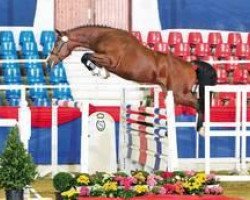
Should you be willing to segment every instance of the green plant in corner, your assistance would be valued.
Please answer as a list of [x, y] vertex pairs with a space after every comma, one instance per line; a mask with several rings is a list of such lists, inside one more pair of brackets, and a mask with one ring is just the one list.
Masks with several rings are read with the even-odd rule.
[[[23, 193], [23, 188], [28, 185], [34, 180], [37, 175], [36, 165], [34, 164], [31, 156], [25, 149], [23, 144], [20, 139], [19, 135], [19, 131], [18, 126], [11, 128], [7, 140], [5, 148], [0, 158], [0, 187], [5, 189], [6, 193], [7, 199], [11, 199], [12, 191], [20, 191], [21, 192], [20, 199], [22, 199]], [[15, 196], [15, 192], [13, 199], [17, 200], [17, 196]]]
[[66, 191], [70, 189], [74, 184], [74, 179], [71, 173], [65, 172], [60, 172], [56, 174], [53, 178], [53, 185], [56, 191], [60, 192], [61, 193]]

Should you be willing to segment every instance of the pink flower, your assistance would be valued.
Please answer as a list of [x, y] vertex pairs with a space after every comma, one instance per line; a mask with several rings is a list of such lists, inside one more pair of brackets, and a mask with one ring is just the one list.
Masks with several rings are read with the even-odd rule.
[[157, 183], [156, 179], [155, 181], [155, 176], [153, 175], [149, 175], [147, 178], [147, 185], [152, 187], [156, 185]]
[[185, 171], [185, 175], [189, 177], [191, 177], [195, 175], [195, 171], [191, 170], [187, 170], [189, 171]]
[[166, 189], [164, 187], [160, 187], [159, 194], [164, 195], [162, 194], [166, 194]]
[[80, 196], [89, 196], [90, 194], [90, 189], [86, 186], [82, 186], [80, 190]]
[[129, 190], [134, 182], [135, 182], [135, 179], [132, 177], [124, 177], [120, 182], [121, 185], [125, 187], [124, 188], [125, 190]]
[[115, 178], [114, 176], [114, 181], [118, 182], [120, 185], [120, 183], [125, 177], [120, 176], [116, 176]]

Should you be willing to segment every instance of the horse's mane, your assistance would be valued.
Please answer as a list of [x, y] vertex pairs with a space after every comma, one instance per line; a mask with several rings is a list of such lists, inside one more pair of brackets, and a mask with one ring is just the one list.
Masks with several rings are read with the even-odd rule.
[[90, 27], [97, 28], [104, 28], [118, 30], [125, 31], [123, 29], [115, 28], [110, 26], [99, 24], [88, 24], [84, 25], [78, 26], [68, 30], [69, 31], [70, 31], [82, 28], [90, 28], [88, 27], [92, 28]]

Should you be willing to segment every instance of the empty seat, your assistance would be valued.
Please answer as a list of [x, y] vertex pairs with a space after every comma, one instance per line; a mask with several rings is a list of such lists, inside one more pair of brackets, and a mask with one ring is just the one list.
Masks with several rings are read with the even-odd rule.
[[11, 51], [15, 52], [16, 50], [16, 46], [14, 42], [2, 42], [1, 45], [1, 51]]
[[0, 44], [4, 42], [14, 42], [12, 43], [16, 42], [14, 40], [13, 32], [11, 31], [6, 31], [8, 30], [4, 31], [0, 31]]
[[231, 46], [229, 47], [234, 48], [237, 44], [242, 43], [242, 41], [241, 34], [239, 33], [229, 33], [228, 36], [227, 43]]
[[233, 61], [238, 60], [239, 60], [238, 57], [232, 56], [227, 57], [225, 60], [227, 60], [229, 61], [225, 64], [226, 68], [226, 69], [228, 72], [233, 71], [234, 71], [234, 70], [237, 66], [239, 64], [235, 63], [230, 63], [230, 60], [235, 60]]
[[228, 82], [227, 71], [225, 69], [221, 68], [217, 68], [216, 70], [217, 76], [217, 83], [220, 84], [224, 84]]
[[20, 98], [10, 98], [12, 99], [7, 99], [8, 106], [15, 106], [16, 107], [20, 105]]
[[154, 50], [160, 52], [164, 53], [168, 53], [169, 51], [169, 47], [168, 43], [162, 43], [164, 42], [160, 43], [156, 43], [154, 46]]
[[243, 68], [238, 65], [233, 72], [233, 83], [236, 84], [247, 84], [248, 82], [248, 73], [247, 69]]
[[5, 60], [11, 60], [19, 58], [18, 57], [16, 53], [14, 54], [5, 54], [1, 55], [1, 59], [2, 58]]
[[213, 48], [215, 47], [219, 44], [223, 43], [222, 36], [220, 32], [210, 32], [208, 35], [208, 44], [211, 45], [209, 46]]
[[215, 55], [214, 53], [215, 57], [217, 57], [219, 59], [225, 59], [229, 57], [230, 55], [231, 57], [231, 50], [229, 44], [225, 43], [220, 43], [222, 44], [218, 44], [215, 50]]
[[19, 37], [19, 44], [22, 45], [27, 42], [30, 42], [35, 43], [36, 41], [34, 35], [35, 34], [31, 31], [21, 31]]
[[3, 78], [5, 83], [8, 84], [20, 84], [21, 82], [21, 72], [20, 67], [16, 64], [18, 63], [4, 63], [3, 66]]
[[179, 43], [183, 43], [183, 39], [182, 34], [181, 32], [174, 31], [170, 31], [172, 32], [169, 32], [168, 41], [168, 43], [171, 48], [175, 46], [175, 45]]
[[42, 31], [41, 34], [40, 39], [40, 43], [43, 47], [46, 43], [54, 43], [56, 39], [56, 37], [54, 31]]
[[35, 87], [34, 88], [30, 88], [29, 92], [29, 96], [32, 100], [37, 99], [41, 99], [48, 98], [47, 90], [48, 89], [44, 88], [38, 86], [43, 86], [43, 84], [33, 84], [31, 85]]
[[190, 32], [188, 35], [188, 43], [189, 43], [191, 47], [195, 47], [198, 43], [202, 43], [203, 41], [202, 36], [200, 32]]
[[142, 42], [142, 38], [141, 33], [140, 31], [133, 31], [131, 32], [134, 37], [137, 38], [138, 41]]
[[45, 58], [50, 55], [51, 52], [53, 48], [54, 44], [55, 43], [49, 42], [48, 42], [44, 44], [42, 50], [42, 57]]
[[12, 89], [10, 90], [6, 90], [5, 95], [6, 95], [6, 99], [20, 99], [21, 95], [21, 91], [17, 89]]
[[51, 106], [51, 104], [48, 98], [37, 98], [32, 101], [33, 102], [33, 106], [42, 107], [47, 107]]
[[60, 63], [58, 64], [51, 69], [50, 74], [50, 80], [51, 84], [67, 83], [67, 81], [66, 72], [64, 67], [62, 63]]
[[196, 46], [194, 54], [195, 54], [195, 56], [202, 58], [202, 57], [206, 57], [211, 56], [210, 48], [209, 44], [205, 43], [198, 43]]
[[14, 42], [5, 42], [7, 41], [3, 42], [0, 44], [0, 54], [2, 58], [4, 55], [14, 55], [18, 54], [16, 52], [16, 47]]
[[250, 45], [245, 43], [240, 43], [236, 45], [236, 47], [235, 56], [236, 56], [240, 59], [245, 59], [250, 57]]
[[[197, 60], [197, 57], [193, 55], [187, 55], [189, 56], [185, 56], [181, 57], [182, 59], [188, 62], [189, 62]], [[203, 60], [203, 59], [202, 58], [202, 60]]]
[[161, 33], [160, 31], [149, 31], [147, 37], [147, 43], [149, 47], [153, 47], [156, 43], [162, 42], [162, 38]]
[[27, 80], [29, 84], [34, 84], [43, 83], [45, 82], [43, 70], [41, 63], [30, 63], [28, 67], [26, 68], [27, 72]]
[[22, 53], [23, 57], [25, 57], [32, 54], [34, 55], [38, 55], [38, 51], [37, 44], [34, 42], [24, 42], [22, 45]]
[[179, 43], [175, 45], [173, 52], [175, 56], [181, 57], [190, 56], [190, 47], [188, 43]]
[[[71, 94], [70, 87], [69, 89], [68, 84], [58, 84], [58, 86], [62, 86], [61, 88], [57, 88], [53, 89], [53, 98], [64, 100], [71, 100], [73, 99]], [[65, 86], [67, 87], [64, 87]]]
[[248, 33], [247, 42], [250, 46], [250, 33]]

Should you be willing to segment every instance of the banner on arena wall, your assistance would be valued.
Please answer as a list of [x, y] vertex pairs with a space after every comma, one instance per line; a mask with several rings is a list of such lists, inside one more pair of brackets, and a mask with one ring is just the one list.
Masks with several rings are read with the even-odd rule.
[[95, 112], [90, 115], [89, 120], [89, 166], [91, 166], [92, 167], [88, 170], [93, 173], [97, 171], [115, 172], [117, 170], [116, 157], [116, 141], [115, 126], [115, 122], [111, 115], [105, 112]]
[[52, 0], [0, 0], [0, 28], [3, 27], [25, 27], [36, 28], [42, 30], [49, 30], [53, 29], [54, 25], [54, 1]]
[[230, 0], [207, 0], [203, 1], [197, 0], [158, 0], [158, 4], [159, 16], [162, 29], [199, 29], [220, 30], [237, 31], [241, 31], [250, 32], [250, 22], [249, 18], [250, 14], [250, 5], [249, 0], [236, 0], [238, 1]]

